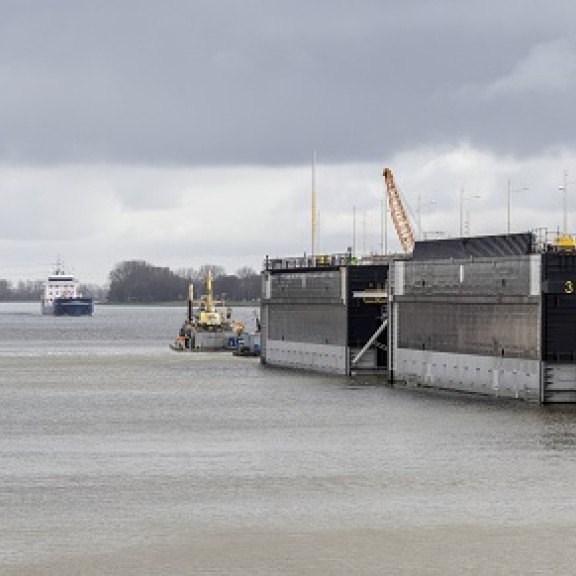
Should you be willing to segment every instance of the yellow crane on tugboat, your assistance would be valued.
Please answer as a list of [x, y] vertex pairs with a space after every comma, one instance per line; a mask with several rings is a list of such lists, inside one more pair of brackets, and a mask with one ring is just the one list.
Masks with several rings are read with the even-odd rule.
[[187, 318], [180, 329], [179, 334], [174, 343], [169, 345], [171, 349], [177, 351], [198, 351], [235, 350], [238, 343], [238, 338], [244, 330], [242, 323], [232, 319], [232, 309], [222, 301], [215, 300], [213, 294], [213, 279], [212, 272], [208, 271], [205, 282], [206, 293], [202, 295], [195, 310], [193, 298], [193, 284], [189, 286], [188, 307]]

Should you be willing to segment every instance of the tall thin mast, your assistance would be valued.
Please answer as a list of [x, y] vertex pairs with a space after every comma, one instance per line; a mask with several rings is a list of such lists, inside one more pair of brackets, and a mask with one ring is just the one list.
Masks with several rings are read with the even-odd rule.
[[211, 314], [214, 310], [213, 303], [213, 278], [212, 271], [209, 269], [207, 273], [206, 282], [206, 289], [207, 293], [206, 298], [206, 311]]
[[352, 247], [352, 256], [355, 257], [356, 255], [356, 206], [353, 206], [353, 229], [352, 238], [353, 242]]
[[563, 180], [563, 232], [564, 236], [568, 236], [567, 206], [567, 196], [568, 178], [568, 174], [567, 170], [564, 171]]
[[316, 231], [317, 221], [316, 190], [316, 154], [314, 150], [313, 157], [312, 175], [311, 206], [311, 254], [313, 258], [316, 253], [316, 247], [317, 229]]

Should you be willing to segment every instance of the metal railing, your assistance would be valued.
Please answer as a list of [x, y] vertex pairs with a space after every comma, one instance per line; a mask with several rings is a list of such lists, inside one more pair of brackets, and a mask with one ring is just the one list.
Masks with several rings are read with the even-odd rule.
[[400, 254], [392, 254], [386, 255], [372, 254], [360, 257], [356, 257], [349, 253], [336, 253], [311, 256], [272, 258], [267, 256], [263, 262], [263, 271], [283, 271], [309, 269], [324, 268], [337, 268], [342, 266], [361, 265], [383, 265], [390, 264], [393, 260], [408, 259], [410, 255]]
[[328, 254], [322, 255], [293, 257], [273, 258], [266, 257], [263, 263], [263, 271], [286, 270], [291, 270], [317, 268], [328, 267], [338, 267], [356, 263], [354, 258], [348, 253], [340, 254]]

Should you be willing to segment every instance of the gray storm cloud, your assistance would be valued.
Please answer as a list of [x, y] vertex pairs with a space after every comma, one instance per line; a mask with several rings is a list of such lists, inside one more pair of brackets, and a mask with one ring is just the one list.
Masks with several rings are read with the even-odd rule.
[[4, 88], [0, 95], [0, 157], [3, 161], [222, 164], [292, 164], [307, 161], [311, 148], [321, 149], [327, 162], [378, 160], [400, 150], [428, 144], [463, 141], [519, 155], [575, 142], [570, 117], [575, 88], [573, 81], [576, 7], [566, 3], [548, 6], [544, 12], [539, 3], [486, 1], [481, 4], [448, 0], [438, 2], [326, 1], [167, 2], [151, 1], [96, 2], [55, 0], [49, 3], [27, 0], [0, 3], [0, 75]]
[[[82, 279], [102, 283], [118, 261], [140, 258], [175, 269], [215, 262], [231, 272], [246, 265], [258, 269], [264, 256], [300, 254], [310, 249], [310, 197], [312, 152], [318, 152], [319, 249], [338, 253], [353, 245], [365, 251], [399, 249], [391, 225], [383, 238], [383, 165], [391, 166], [406, 203], [425, 233], [453, 236], [464, 228], [470, 233], [503, 233], [510, 219], [512, 231], [559, 227], [566, 195], [569, 224], [576, 222], [574, 208], [576, 141], [572, 111], [576, 87], [576, 5], [569, 2], [542, 3], [533, 1], [403, 0], [290, 0], [121, 0], [0, 0], [0, 279], [42, 278], [58, 255], [75, 265]], [[530, 188], [507, 199], [508, 180], [513, 190]], [[558, 192], [567, 170], [567, 193]], [[459, 207], [463, 196], [481, 196]]]

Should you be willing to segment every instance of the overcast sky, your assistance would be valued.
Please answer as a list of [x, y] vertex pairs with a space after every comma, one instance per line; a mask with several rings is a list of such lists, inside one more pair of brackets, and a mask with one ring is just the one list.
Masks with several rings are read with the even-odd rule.
[[414, 221], [428, 235], [490, 234], [506, 232], [510, 215], [511, 231], [563, 227], [565, 199], [569, 231], [576, 232], [576, 3], [571, 0], [395, 0], [0, 0], [0, 279], [43, 279], [59, 256], [82, 282], [104, 284], [116, 263], [136, 259], [171, 268], [197, 268], [206, 263], [222, 265], [230, 274], [247, 265], [259, 271], [263, 257], [298, 255], [311, 250], [311, 165], [315, 150], [319, 249], [326, 252], [400, 250], [391, 223], [382, 237], [383, 167], [390, 166]]

